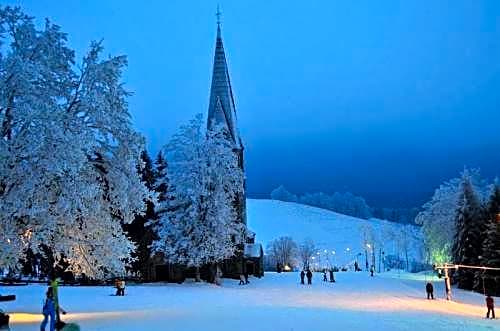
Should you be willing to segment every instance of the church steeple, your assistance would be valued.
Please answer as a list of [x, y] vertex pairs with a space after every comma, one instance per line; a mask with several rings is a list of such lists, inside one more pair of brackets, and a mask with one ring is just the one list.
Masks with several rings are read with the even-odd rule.
[[221, 33], [220, 12], [217, 7], [217, 32], [216, 43], [213, 66], [212, 80], [210, 92], [207, 126], [209, 130], [214, 125], [222, 124], [228, 128], [231, 138], [235, 145], [235, 148], [240, 149], [242, 144], [238, 133], [236, 117], [236, 111], [232, 89], [226, 59]]

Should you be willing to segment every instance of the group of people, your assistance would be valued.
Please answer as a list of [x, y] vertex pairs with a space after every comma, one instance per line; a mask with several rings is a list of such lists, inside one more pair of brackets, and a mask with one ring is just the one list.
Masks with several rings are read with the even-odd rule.
[[[333, 269], [329, 269], [328, 271], [329, 275], [329, 281], [331, 282], [335, 282], [335, 278]], [[327, 275], [327, 271], [325, 268], [323, 271], [323, 281], [326, 282], [328, 281]]]
[[302, 286], [303, 285], [305, 284], [304, 280], [306, 276], [307, 278], [307, 283], [308, 285], [312, 285], [312, 279], [313, 275], [310, 269], [308, 267], [306, 270], [302, 270], [300, 274], [301, 282]]
[[[312, 285], [312, 280], [313, 274], [309, 268], [304, 269], [306, 270], [303, 269], [300, 274], [300, 281], [303, 286], [305, 284], [305, 280], [307, 277], [307, 283], [308, 285]], [[329, 281], [331, 282], [335, 282], [335, 278], [334, 274], [333, 269], [329, 269], [328, 271], [329, 275]], [[326, 282], [328, 281], [327, 273], [327, 269], [323, 269], [323, 281]]]

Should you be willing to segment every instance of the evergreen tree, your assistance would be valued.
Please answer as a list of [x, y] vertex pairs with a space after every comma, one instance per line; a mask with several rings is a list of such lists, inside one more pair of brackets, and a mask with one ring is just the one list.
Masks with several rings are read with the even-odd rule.
[[[463, 175], [460, 187], [459, 204], [455, 219], [456, 231], [452, 252], [454, 263], [458, 264], [475, 266], [479, 265], [479, 259], [482, 251], [481, 230], [483, 227], [483, 212], [481, 204], [474, 190], [469, 172], [465, 171]], [[474, 283], [474, 271], [470, 269], [460, 268], [454, 276], [459, 288], [464, 289], [472, 290]], [[448, 229], [442, 229], [444, 232]]]
[[[483, 266], [489, 267], [500, 268], [500, 222], [499, 218], [500, 212], [500, 186], [495, 184], [487, 206], [486, 215], [486, 225], [484, 233], [482, 237], [484, 238], [483, 247], [483, 252], [481, 261]], [[476, 280], [475, 289], [480, 292], [487, 291], [485, 292], [495, 296], [500, 296], [500, 271], [487, 271], [489, 270], [476, 272]]]
[[[146, 200], [145, 203], [146, 206], [145, 213], [141, 215], [137, 215], [133, 221], [129, 224], [124, 224], [124, 228], [132, 242], [135, 244], [136, 248], [132, 254], [132, 261], [129, 269], [138, 275], [143, 279], [149, 279], [149, 268], [151, 252], [150, 247], [154, 236], [149, 222], [155, 218], [155, 206], [152, 200]], [[146, 150], [141, 153], [141, 159], [143, 163], [143, 167], [138, 170], [142, 181], [149, 190], [153, 191], [156, 179], [152, 161]]]
[[168, 176], [168, 165], [167, 161], [164, 156], [162, 151], [160, 151], [157, 156], [155, 163], [155, 184], [154, 189], [158, 195], [158, 202], [161, 203], [167, 199], [167, 195], [170, 188]]

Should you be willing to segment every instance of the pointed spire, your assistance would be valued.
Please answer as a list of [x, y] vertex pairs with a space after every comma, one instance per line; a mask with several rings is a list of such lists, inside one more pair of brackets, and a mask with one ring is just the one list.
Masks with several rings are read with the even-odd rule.
[[232, 139], [236, 147], [240, 148], [241, 144], [236, 123], [236, 112], [233, 94], [226, 59], [221, 33], [220, 22], [221, 13], [218, 7], [216, 14], [217, 20], [217, 34], [212, 77], [209, 105], [207, 126], [209, 130], [214, 124], [222, 124], [228, 127]]
[[221, 13], [219, 8], [219, 4], [217, 4], [217, 9], [216, 14], [217, 20], [218, 32], [220, 29], [220, 22], [221, 24], [220, 18], [222, 14]]

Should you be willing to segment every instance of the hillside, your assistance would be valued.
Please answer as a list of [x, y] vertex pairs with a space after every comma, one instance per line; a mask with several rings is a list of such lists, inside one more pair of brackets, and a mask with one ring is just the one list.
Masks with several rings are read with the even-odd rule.
[[[363, 229], [370, 225], [373, 229], [374, 241], [376, 245], [376, 255], [378, 259], [379, 247], [381, 242], [386, 256], [399, 254], [403, 258], [405, 241], [402, 233], [403, 225], [378, 219], [365, 220], [340, 214], [330, 211], [300, 204], [273, 200], [247, 199], [247, 220], [249, 228], [257, 234], [256, 240], [262, 243], [264, 247], [272, 240], [282, 236], [289, 236], [299, 243], [307, 238], [311, 238], [323, 253], [325, 249], [329, 252], [335, 251], [335, 254], [328, 253], [329, 258], [335, 260], [334, 264], [344, 264], [355, 259], [356, 254], [362, 253], [361, 261], [365, 262], [363, 243]], [[410, 258], [419, 261], [420, 259], [421, 241], [417, 238], [406, 239]], [[412, 231], [419, 234], [419, 229], [415, 226], [409, 226]]]

